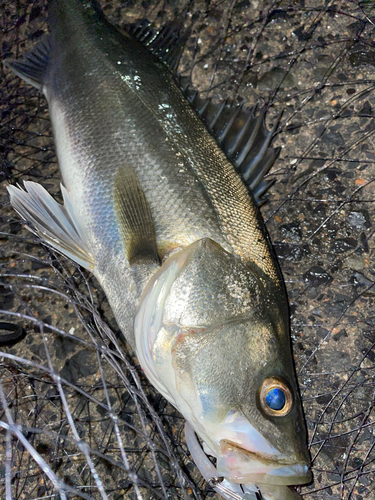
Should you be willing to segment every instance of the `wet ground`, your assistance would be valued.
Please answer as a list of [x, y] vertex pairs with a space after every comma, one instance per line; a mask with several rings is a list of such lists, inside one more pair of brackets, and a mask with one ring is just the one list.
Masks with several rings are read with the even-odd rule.
[[[375, 173], [375, 43], [374, 38], [375, 4], [370, 1], [241, 1], [221, 2], [102, 2], [106, 13], [114, 23], [123, 24], [145, 16], [158, 24], [183, 15], [193, 27], [180, 68], [204, 95], [269, 104], [268, 127], [282, 109], [283, 114], [274, 144], [283, 147], [271, 174], [277, 180], [262, 211], [281, 266], [289, 294], [293, 346], [308, 428], [315, 482], [300, 489], [303, 499], [375, 499], [374, 377], [375, 345], [374, 285]], [[206, 486], [186, 451], [181, 416], [145, 382], [137, 362], [117, 341], [118, 329], [98, 284], [90, 275], [41, 244], [40, 240], [23, 227], [9, 205], [5, 185], [27, 179], [40, 182], [59, 198], [59, 179], [45, 99], [39, 93], [4, 70], [1, 83], [0, 262], [1, 320], [25, 327], [27, 339], [13, 347], [5, 348], [0, 361], [0, 398], [1, 452], [6, 459], [0, 462], [0, 495], [15, 498], [64, 497], [63, 481], [68, 497], [128, 499], [137, 498], [218, 498]], [[44, 2], [2, 2], [3, 58], [14, 58], [33, 46], [47, 28]], [[8, 471], [12, 481], [4, 481]]]

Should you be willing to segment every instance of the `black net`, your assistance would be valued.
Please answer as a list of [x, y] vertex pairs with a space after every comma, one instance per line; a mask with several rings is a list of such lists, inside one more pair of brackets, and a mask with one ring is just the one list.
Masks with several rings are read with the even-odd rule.
[[[374, 377], [375, 345], [374, 287], [375, 175], [375, 83], [374, 2], [364, 0], [196, 1], [135, 2], [101, 2], [106, 15], [119, 26], [143, 17], [160, 24], [185, 15], [187, 25], [193, 26], [180, 67], [203, 95], [244, 100], [248, 104], [269, 102], [268, 125], [284, 110], [275, 143], [283, 148], [271, 175], [277, 179], [262, 210], [284, 274], [290, 301], [294, 352], [307, 421], [315, 482], [299, 490], [305, 499], [375, 499]], [[45, 97], [5, 69], [1, 72], [0, 257], [0, 321], [26, 329], [26, 339], [12, 347], [4, 347], [0, 355], [0, 498], [24, 498], [193, 499], [218, 498], [205, 484], [187, 452], [183, 434], [184, 419], [146, 382], [139, 365], [118, 337], [118, 329], [103, 293], [94, 278], [46, 246], [23, 226], [9, 204], [6, 185], [27, 180], [40, 182], [59, 199], [59, 177]], [[30, 49], [47, 29], [45, 2], [2, 1], [2, 59], [13, 58]]]

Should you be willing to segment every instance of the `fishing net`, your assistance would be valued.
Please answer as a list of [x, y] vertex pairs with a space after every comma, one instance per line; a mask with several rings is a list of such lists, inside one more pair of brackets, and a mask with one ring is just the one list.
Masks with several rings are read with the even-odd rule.
[[[191, 31], [180, 67], [203, 95], [269, 104], [267, 126], [284, 110], [274, 144], [283, 148], [270, 176], [277, 179], [262, 210], [283, 272], [289, 295], [294, 353], [309, 434], [309, 445], [313, 461], [314, 483], [299, 489], [304, 499], [375, 499], [375, 439], [374, 432], [375, 358], [374, 271], [375, 189], [375, 85], [374, 2], [363, 0], [311, 0], [169, 1], [159, 2], [130, 0], [126, 2], [101, 2], [106, 15], [119, 26], [143, 17], [161, 25], [168, 20], [185, 18]], [[101, 288], [92, 276], [49, 248], [23, 226], [9, 204], [5, 185], [26, 180], [41, 182], [58, 200], [60, 183], [46, 101], [40, 93], [4, 69], [1, 78], [0, 253], [0, 319], [3, 328], [22, 328], [26, 334], [23, 341], [0, 352], [0, 498], [180, 499], [218, 498], [202, 479], [188, 453], [183, 434], [184, 420], [147, 382], [136, 359], [119, 337], [120, 333]], [[45, 2], [2, 1], [2, 59], [13, 58], [30, 49], [47, 29]], [[2, 329], [1, 334], [17, 334]]]

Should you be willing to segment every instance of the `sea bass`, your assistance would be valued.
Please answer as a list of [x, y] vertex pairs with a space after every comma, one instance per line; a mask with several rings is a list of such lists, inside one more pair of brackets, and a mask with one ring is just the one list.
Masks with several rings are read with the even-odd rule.
[[154, 33], [142, 24], [124, 33], [106, 21], [95, 1], [63, 0], [50, 5], [50, 33], [23, 59], [6, 63], [16, 74], [42, 91], [48, 102], [62, 180], [63, 205], [58, 204], [41, 185], [25, 181], [25, 190], [9, 185], [11, 203], [47, 243], [92, 272], [101, 283], [120, 327], [153, 385], [179, 410], [203, 442], [205, 451], [216, 458], [215, 476], [223, 478], [229, 486], [244, 483], [253, 491], [259, 488], [265, 499], [286, 499], [293, 493], [285, 486], [308, 482], [310, 478], [305, 428], [290, 347], [288, 307], [283, 283], [254, 199], [268, 187], [262, 178], [278, 154], [268, 146], [273, 133], [266, 131], [263, 114], [239, 106], [217, 105], [203, 100], [176, 80], [170, 69], [177, 66], [180, 50], [173, 31]]

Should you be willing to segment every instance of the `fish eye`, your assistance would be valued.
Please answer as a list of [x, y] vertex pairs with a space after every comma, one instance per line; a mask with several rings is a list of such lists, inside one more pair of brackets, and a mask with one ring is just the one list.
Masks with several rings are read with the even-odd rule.
[[293, 403], [293, 399], [291, 391], [284, 381], [274, 377], [271, 377], [264, 380], [261, 386], [260, 393], [260, 401], [262, 409], [267, 415], [274, 416], [286, 416], [291, 410]]

